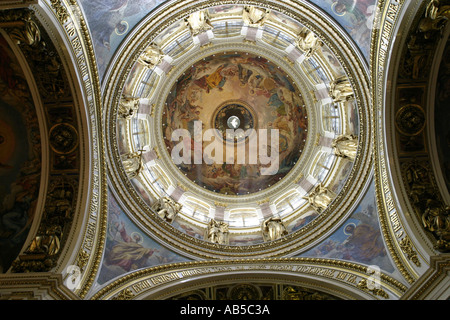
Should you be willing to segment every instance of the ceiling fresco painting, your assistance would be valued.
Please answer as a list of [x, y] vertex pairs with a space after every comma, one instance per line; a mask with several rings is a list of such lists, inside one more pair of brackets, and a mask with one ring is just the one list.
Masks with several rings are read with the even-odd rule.
[[80, 0], [80, 4], [88, 22], [95, 49], [99, 74], [102, 78], [110, 61], [114, 55], [115, 51], [137, 23], [146, 15], [152, 11], [156, 7], [168, 0], [96, 0], [92, 1], [88, 0]]
[[[129, 67], [129, 73], [124, 80], [115, 120], [114, 141], [124, 170], [133, 188], [125, 191], [138, 202], [145, 201], [142, 220], [149, 219], [147, 206], [166, 216], [163, 208], [173, 200], [181, 206], [170, 220], [170, 229], [209, 243], [219, 241], [232, 247], [252, 246], [265, 243], [291, 233], [305, 234], [305, 228], [321, 214], [345, 188], [358, 186], [348, 181], [358, 159], [361, 121], [367, 121], [368, 112], [363, 114], [341, 59], [309, 29], [281, 12], [240, 5], [218, 5], [194, 13], [183, 21], [191, 23], [184, 26], [178, 20], [164, 28]], [[254, 25], [245, 15], [265, 15]], [[159, 198], [171, 199], [161, 205]]]
[[23, 71], [15, 55], [4, 37], [0, 34], [0, 112], [1, 116], [0, 123], [0, 196], [2, 200], [0, 206], [0, 272], [6, 272], [23, 245], [34, 218], [39, 190], [41, 171], [41, 145], [39, 128], [34, 103]]
[[388, 252], [384, 243], [378, 220], [376, 203], [374, 182], [373, 181], [365, 196], [348, 220], [346, 220], [336, 232], [317, 246], [298, 256], [303, 257], [321, 257], [333, 259], [352, 261], [369, 265], [377, 266], [384, 271], [391, 273], [397, 272], [389, 257]]
[[[229, 54], [218, 54], [205, 58], [187, 70], [172, 89], [167, 99], [163, 119], [163, 125], [167, 150], [176, 156], [173, 148], [180, 143], [188, 144], [182, 151], [194, 150], [187, 162], [181, 161], [179, 169], [198, 185], [212, 191], [224, 194], [236, 195], [253, 193], [261, 190], [261, 186], [270, 186], [282, 179], [292, 168], [298, 160], [306, 140], [307, 130], [307, 114], [301, 94], [286, 74], [266, 59], [252, 55], [238, 52]], [[214, 149], [219, 154], [219, 146], [222, 150], [222, 160], [215, 153], [211, 159], [195, 162], [197, 157], [203, 158], [208, 144], [204, 136], [197, 138], [194, 133], [196, 124], [200, 125], [203, 131], [216, 130], [224, 135], [212, 137], [220, 144]], [[189, 135], [180, 142], [176, 142], [172, 139], [174, 131], [182, 129]], [[270, 158], [269, 163], [261, 163], [261, 157], [264, 145], [262, 138], [272, 147], [262, 156]], [[278, 142], [272, 142], [270, 133], [277, 129]], [[237, 145], [230, 144], [238, 133], [243, 137], [236, 137]], [[258, 158], [250, 162], [250, 157], [258, 154]], [[228, 161], [230, 157], [237, 160], [240, 156], [242, 161]], [[232, 138], [226, 136], [228, 131]]]
[[370, 48], [372, 31], [375, 26], [374, 23], [374, 19], [377, 8], [377, 0], [310, 0], [332, 16], [348, 33], [359, 47], [368, 62], [369, 61], [370, 55]]

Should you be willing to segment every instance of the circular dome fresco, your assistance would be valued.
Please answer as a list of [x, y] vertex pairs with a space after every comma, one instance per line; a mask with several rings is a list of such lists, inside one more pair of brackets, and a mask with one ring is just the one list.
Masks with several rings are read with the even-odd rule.
[[275, 184], [286, 176], [298, 161], [305, 144], [307, 133], [307, 111], [300, 91], [285, 71], [275, 64], [260, 56], [246, 52], [221, 52], [202, 59], [184, 71], [172, 87], [166, 99], [163, 110], [162, 125], [165, 145], [175, 164], [188, 179], [207, 190], [226, 195], [237, 195], [252, 194]]
[[123, 47], [108, 75], [105, 85], [105, 100], [111, 125], [107, 129], [110, 175], [111, 186], [139, 225], [156, 238], [161, 237], [174, 248], [196, 256], [211, 257], [271, 255], [303, 250], [334, 229], [349, 214], [366, 187], [370, 162], [370, 130], [363, 130], [370, 122], [366, 77], [359, 59], [346, 36], [311, 4], [302, 4], [298, 7], [282, 7], [275, 1], [266, 6], [222, 3], [212, 1], [205, 4], [187, 1], [183, 6], [167, 5], [154, 14], [166, 18], [164, 23], [150, 16], [139, 25]]

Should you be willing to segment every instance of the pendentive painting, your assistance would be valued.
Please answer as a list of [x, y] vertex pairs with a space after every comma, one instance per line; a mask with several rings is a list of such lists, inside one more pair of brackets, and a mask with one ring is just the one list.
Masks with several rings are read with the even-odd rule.
[[88, 26], [93, 39], [100, 78], [102, 78], [111, 59], [123, 40], [127, 35], [139, 21], [159, 5], [168, 0], [80, 0], [84, 14], [87, 18]]
[[120, 205], [111, 192], [109, 192], [108, 201], [108, 221], [105, 250], [102, 264], [97, 282], [103, 284], [119, 276], [139, 269], [152, 267], [172, 263], [188, 261], [189, 260], [162, 246], [149, 237], [134, 223], [130, 219]]
[[365, 196], [353, 213], [342, 225], [339, 229], [334, 232], [330, 237], [312, 249], [300, 255], [302, 257], [310, 257], [325, 258], [350, 261], [368, 265], [373, 265], [378, 267], [385, 272], [393, 273], [395, 270], [389, 258], [387, 250], [385, 246], [379, 223], [375, 195], [375, 187], [373, 182], [367, 191]]
[[377, 8], [377, 0], [310, 0], [314, 3], [330, 14], [334, 19], [340, 23], [359, 47], [363, 55], [369, 60], [371, 38], [373, 29], [377, 27], [374, 24], [374, 19]]

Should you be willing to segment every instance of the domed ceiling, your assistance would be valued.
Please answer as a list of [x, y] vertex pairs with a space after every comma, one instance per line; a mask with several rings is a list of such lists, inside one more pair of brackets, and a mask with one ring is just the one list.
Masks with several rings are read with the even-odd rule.
[[[446, 168], [444, 117], [447, 50], [450, 31], [447, 21], [449, 1], [359, 0], [260, 1], [150, 0], [14, 0], [0, 6], [0, 27], [4, 60], [13, 62], [12, 69], [4, 64], [2, 78], [6, 98], [17, 114], [3, 120], [1, 147], [8, 152], [2, 159], [5, 197], [0, 221], [2, 253], [0, 296], [4, 299], [28, 298], [79, 299], [231, 299], [249, 297], [260, 299], [389, 299], [448, 298], [448, 207], [448, 183], [440, 173]], [[22, 158], [15, 167], [10, 160]]]
[[[149, 23], [144, 19], [137, 27], [129, 43], [123, 47], [106, 85], [107, 103], [112, 125], [108, 134], [113, 171], [112, 185], [138, 221], [147, 227], [155, 237], [162, 237], [176, 248], [189, 248], [189, 252], [203, 256], [243, 255], [259, 255], [278, 250], [290, 252], [311, 244], [338, 227], [338, 221], [344, 218], [367, 186], [371, 133], [360, 129], [370, 122], [362, 58], [352, 46], [349, 38], [324, 16], [317, 14], [309, 3], [297, 8], [231, 4], [227, 5], [211, 2], [207, 7], [190, 4], [184, 8], [166, 11], [166, 24]], [[325, 25], [330, 29], [325, 35], [322, 30]]]

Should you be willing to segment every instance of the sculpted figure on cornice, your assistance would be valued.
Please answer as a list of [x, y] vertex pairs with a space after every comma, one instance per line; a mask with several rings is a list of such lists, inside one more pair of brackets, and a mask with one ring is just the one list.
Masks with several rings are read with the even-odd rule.
[[448, 251], [450, 247], [450, 206], [445, 206], [441, 203], [433, 199], [428, 199], [426, 203], [426, 208], [422, 216], [422, 222], [425, 228], [430, 231], [434, 233], [438, 236], [438, 240], [435, 247], [444, 251]]
[[127, 154], [123, 154], [121, 157], [123, 166], [125, 171], [127, 175], [130, 179], [135, 178], [139, 173], [142, 167], [142, 151], [138, 151], [136, 152], [132, 152]]
[[41, 40], [40, 30], [36, 23], [32, 19], [32, 15], [31, 11], [26, 11], [22, 19], [26, 25], [22, 28], [16, 28], [10, 32], [10, 37], [14, 40], [19, 44], [23, 43], [29, 45], [33, 45], [37, 43]]
[[220, 221], [216, 221], [212, 219], [209, 223], [208, 225], [207, 234], [207, 240], [213, 243], [222, 244], [227, 244], [227, 238], [229, 225], [224, 222]]
[[443, 20], [443, 19], [447, 20], [450, 19], [450, 6], [449, 4], [443, 5], [442, 6], [439, 0], [431, 0], [427, 7], [426, 12], [426, 17], [430, 17], [432, 19], [438, 19]]
[[445, 26], [450, 18], [450, 5], [441, 5], [440, 1], [436, 0], [430, 0], [429, 4], [428, 4], [426, 9], [425, 16], [420, 22], [419, 26], [419, 30], [424, 33], [425, 38], [430, 38], [433, 32], [442, 30]]
[[137, 112], [139, 108], [139, 98], [137, 98], [126, 96], [122, 96], [121, 101], [120, 99], [118, 110], [119, 116], [124, 117], [122, 118], [128, 119], [132, 118]]
[[358, 141], [357, 137], [351, 134], [346, 134], [338, 136], [336, 139], [334, 139], [332, 143], [332, 147], [334, 150], [334, 154], [337, 156], [350, 159], [350, 160], [354, 161], [356, 157], [358, 146]]
[[152, 68], [156, 66], [161, 63], [164, 56], [164, 54], [162, 51], [156, 44], [152, 43], [150, 46], [145, 49], [143, 53], [139, 56], [138, 61], [141, 64], [148, 68]]
[[62, 235], [62, 228], [58, 225], [54, 225], [46, 230], [45, 234], [37, 235], [32, 241], [29, 247], [25, 253], [30, 254], [42, 253], [50, 256], [54, 255], [58, 253], [60, 249], [60, 239]]
[[450, 250], [450, 207], [442, 202], [431, 180], [430, 175], [432, 175], [424, 164], [412, 163], [405, 168], [405, 177], [409, 187], [409, 194], [410, 200], [417, 212], [425, 229], [432, 233], [436, 236], [437, 240], [435, 245], [436, 249], [446, 252]]
[[259, 8], [252, 6], [245, 6], [243, 10], [243, 14], [242, 18], [244, 22], [244, 26], [245, 25], [253, 27], [258, 27], [262, 26], [265, 22], [270, 11], [271, 10], [263, 8]]
[[262, 231], [265, 239], [269, 240], [275, 240], [280, 238], [288, 234], [288, 233], [284, 224], [281, 219], [282, 218], [275, 217], [271, 217], [263, 222], [262, 227]]
[[305, 54], [306, 59], [308, 59], [317, 51], [323, 46], [323, 42], [318, 38], [314, 35], [315, 34], [305, 27], [301, 29], [301, 31], [296, 40], [296, 43], [299, 49], [301, 49]]
[[169, 223], [172, 223], [183, 206], [172, 199], [167, 197], [164, 197], [159, 199], [152, 205], [152, 209], [164, 220]]
[[433, 188], [428, 179], [428, 174], [427, 169], [422, 166], [416, 165], [412, 165], [414, 166], [410, 166], [406, 172], [406, 179], [410, 186], [410, 190], [409, 194], [412, 200], [412, 204], [418, 205], [422, 202], [426, 200], [427, 195]]
[[213, 27], [211, 23], [210, 22], [210, 18], [208, 10], [202, 10], [204, 11], [199, 11], [195, 12], [185, 19], [185, 22], [188, 27], [190, 31], [192, 36], [195, 36], [202, 33], [212, 29]]
[[350, 83], [350, 82], [346, 76], [342, 76], [337, 78], [330, 83], [330, 95], [333, 100], [335, 103], [344, 102], [354, 99], [354, 95], [352, 87]]
[[321, 184], [318, 184], [307, 197], [302, 197], [310, 202], [308, 203], [319, 213], [326, 209], [328, 206], [332, 201], [335, 196], [333, 192], [325, 187]]

